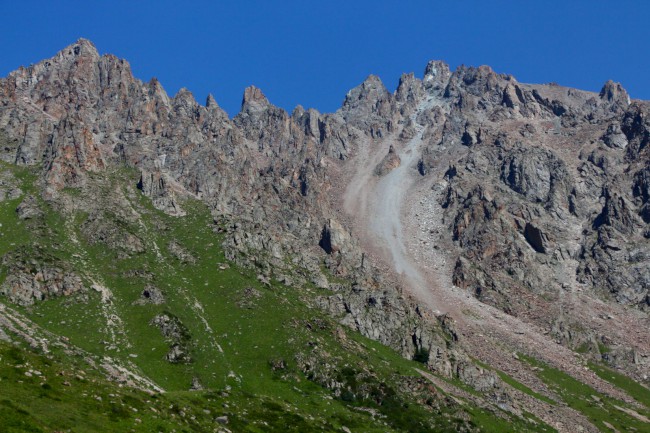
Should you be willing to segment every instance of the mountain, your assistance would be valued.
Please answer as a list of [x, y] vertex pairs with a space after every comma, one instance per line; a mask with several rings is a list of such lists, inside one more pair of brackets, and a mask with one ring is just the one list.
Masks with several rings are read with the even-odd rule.
[[291, 114], [273, 105], [256, 86], [245, 89], [240, 112], [231, 120], [210, 95], [201, 106], [185, 88], [170, 98], [155, 78], [145, 83], [133, 77], [128, 63], [111, 55], [100, 56], [91, 42], [81, 39], [46, 61], [13, 72], [0, 81], [0, 378], [9, 392], [0, 403], [0, 425], [7, 431], [378, 431], [646, 431], [650, 423], [649, 359], [650, 219], [650, 102], [631, 100], [622, 86], [609, 80], [598, 94], [559, 86], [523, 84], [486, 66], [451, 69], [441, 61], [428, 62], [422, 79], [406, 73], [393, 94], [373, 75], [347, 94], [338, 112], [325, 114], [298, 106]]

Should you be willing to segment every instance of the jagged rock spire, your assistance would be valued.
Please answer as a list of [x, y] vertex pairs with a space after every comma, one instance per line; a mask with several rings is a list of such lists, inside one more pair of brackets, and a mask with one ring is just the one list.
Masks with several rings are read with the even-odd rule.
[[264, 109], [271, 105], [270, 103], [261, 90], [255, 86], [251, 85], [245, 89], [242, 101], [241, 111], [259, 111]]
[[369, 75], [361, 84], [348, 92], [343, 105], [344, 108], [353, 108], [359, 105], [374, 105], [378, 102], [383, 100], [390, 99], [390, 94], [379, 77], [375, 75]]
[[206, 105], [205, 103], [206, 108], [210, 109], [211, 108], [219, 108], [219, 106], [217, 102], [212, 94], [208, 94], [207, 98], [206, 99]]
[[443, 81], [447, 81], [451, 74], [448, 64], [442, 61], [438, 60], [430, 60], [427, 65], [424, 72], [424, 82], [432, 80]]
[[603, 100], [620, 105], [623, 107], [629, 106], [631, 102], [630, 98], [627, 92], [620, 83], [615, 82], [609, 79], [603, 86], [600, 92], [600, 98]]
[[73, 60], [79, 57], [87, 57], [95, 59], [99, 59], [100, 57], [98, 50], [92, 42], [84, 38], [80, 38], [74, 43], [69, 45], [60, 51], [51, 59], [40, 62], [38, 63], [50, 63], [53, 61], [62, 61]]

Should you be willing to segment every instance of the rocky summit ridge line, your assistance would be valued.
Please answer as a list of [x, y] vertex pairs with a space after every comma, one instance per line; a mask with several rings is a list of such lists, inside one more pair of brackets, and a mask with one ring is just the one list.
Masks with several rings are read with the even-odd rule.
[[[130, 231], [105, 217], [110, 211], [118, 221], [144, 227], [141, 213], [123, 189], [106, 190], [107, 179], [121, 176], [121, 168], [138, 171], [135, 187], [161, 212], [181, 220], [191, 214], [195, 200], [206, 204], [221, 235], [227, 260], [243, 268], [254, 269], [260, 282], [317, 290], [308, 302], [341, 325], [392, 348], [406, 358], [425, 360], [421, 377], [458, 399], [519, 416], [528, 413], [559, 431], [601, 431], [622, 413], [647, 427], [648, 405], [589, 366], [605, 364], [647, 392], [650, 370], [649, 310], [650, 300], [650, 102], [631, 99], [620, 83], [606, 82], [599, 94], [550, 84], [525, 84], [485, 66], [451, 69], [441, 61], [428, 62], [422, 79], [404, 73], [394, 94], [388, 91], [378, 77], [372, 76], [348, 92], [339, 111], [327, 114], [297, 106], [291, 114], [271, 104], [258, 87], [245, 89], [240, 112], [231, 120], [210, 94], [203, 106], [185, 88], [170, 98], [155, 78], [145, 83], [133, 77], [128, 63], [111, 55], [100, 56], [93, 44], [82, 38], [46, 61], [13, 72], [0, 81], [0, 159], [10, 166], [29, 167], [36, 176], [33, 191], [25, 195], [7, 169], [0, 179], [0, 202], [21, 198], [16, 217], [36, 220], [50, 205], [83, 241], [115, 250], [121, 259], [129, 260], [148, 249], [143, 233]], [[3, 257], [2, 304], [30, 308], [49, 299], [79, 295], [91, 286], [101, 294], [115, 341], [131, 332], [122, 326], [112, 290], [71, 264], [30, 264], [32, 258], [10, 250]], [[592, 388], [596, 394], [628, 404], [603, 420], [566, 399], [539, 370], [545, 368]], [[173, 315], [158, 315], [153, 322], [171, 343], [171, 362], [190, 363], [188, 335]], [[199, 261], [179, 243], [168, 250], [185, 264]], [[256, 292], [249, 290], [249, 302], [255, 303]], [[332, 384], [331, 378], [323, 376], [321, 385]], [[318, 361], [301, 358], [301, 366]], [[166, 302], [153, 287], [154, 298]], [[196, 316], [208, 320], [197, 306]]]

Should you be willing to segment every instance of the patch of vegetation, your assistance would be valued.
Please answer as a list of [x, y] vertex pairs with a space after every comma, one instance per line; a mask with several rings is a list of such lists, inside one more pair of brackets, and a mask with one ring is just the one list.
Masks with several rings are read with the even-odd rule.
[[[323, 431], [341, 430], [337, 416], [329, 417], [312, 416], [298, 411], [297, 407], [268, 398], [261, 398], [235, 391], [173, 392], [162, 394], [152, 394], [116, 385], [88, 366], [82, 359], [56, 354], [39, 354], [26, 347], [19, 348], [0, 341], [0, 381], [3, 391], [0, 401], [0, 432], [49, 432], [53, 431], [96, 432], [173, 432], [212, 432], [224, 421], [231, 430], [244, 432]], [[371, 431], [381, 432], [386, 427], [378, 427], [368, 415], [345, 411], [345, 417], [338, 411], [329, 409], [354, 425], [366, 427]]]
[[588, 365], [598, 376], [625, 391], [630, 396], [640, 403], [650, 408], [650, 389], [642, 385], [630, 378], [610, 368], [600, 364], [589, 362]]
[[518, 381], [504, 372], [498, 369], [492, 367], [477, 360], [474, 361], [484, 368], [494, 371], [498, 375], [501, 380], [514, 388], [539, 400], [547, 403], [552, 405], [556, 405], [558, 403], [546, 396], [536, 392], [531, 389], [524, 384]]
[[[22, 221], [17, 218], [16, 209], [21, 202], [25, 195], [25, 190], [23, 186], [22, 195], [12, 199], [6, 199], [0, 203], [0, 257], [17, 246], [28, 243], [30, 239], [30, 232], [25, 221]], [[34, 180], [28, 171], [0, 161], [0, 172], [6, 173], [10, 176], [18, 181], [22, 178], [29, 183]]]
[[468, 411], [472, 419], [471, 424], [477, 427], [482, 431], [486, 431], [508, 433], [533, 432], [546, 433], [558, 432], [555, 429], [545, 424], [540, 420], [528, 415], [527, 419], [513, 418], [505, 416], [502, 412], [494, 411], [483, 408], [470, 408]]
[[577, 380], [565, 373], [555, 368], [549, 366], [534, 358], [523, 355], [519, 355], [522, 360], [537, 368], [536, 373], [568, 406], [582, 413], [603, 432], [612, 431], [610, 425], [619, 431], [648, 431], [649, 424], [632, 415], [630, 411], [636, 412], [643, 416], [648, 417], [648, 407], [641, 411], [636, 408], [632, 408], [626, 403], [601, 394], [589, 386]]
[[539, 400], [547, 403], [552, 405], [556, 405], [558, 403], [548, 397], [534, 391], [522, 383], [516, 380], [510, 376], [503, 372], [499, 370], [495, 370], [500, 379], [514, 388]]

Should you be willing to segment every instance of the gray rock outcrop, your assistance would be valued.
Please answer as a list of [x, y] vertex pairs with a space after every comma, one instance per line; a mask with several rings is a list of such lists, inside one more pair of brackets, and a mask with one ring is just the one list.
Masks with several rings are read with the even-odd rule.
[[80, 277], [74, 273], [57, 266], [45, 263], [35, 258], [24, 260], [19, 256], [5, 255], [2, 261], [3, 266], [8, 268], [7, 277], [0, 286], [0, 295], [6, 296], [13, 303], [24, 306], [32, 305], [37, 302], [56, 297], [67, 296], [88, 291]]
[[190, 354], [190, 344], [191, 336], [189, 332], [179, 319], [170, 313], [164, 313], [156, 316], [151, 320], [150, 325], [158, 328], [164, 338], [170, 345], [169, 350], [165, 357], [168, 362], [175, 364], [182, 363], [186, 364], [192, 362]]

